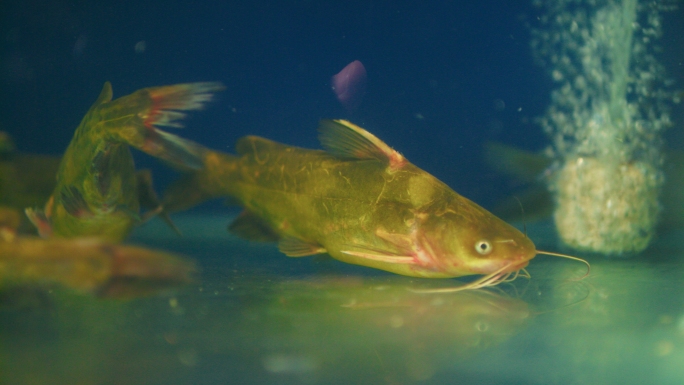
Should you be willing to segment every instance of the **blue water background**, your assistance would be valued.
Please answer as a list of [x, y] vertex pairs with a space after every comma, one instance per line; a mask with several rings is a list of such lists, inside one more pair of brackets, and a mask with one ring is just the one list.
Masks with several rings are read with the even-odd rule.
[[[537, 17], [537, 11], [526, 2], [494, 1], [209, 1], [187, 2], [149, 1], [92, 2], [84, 1], [3, 1], [0, 29], [0, 129], [11, 132], [21, 151], [58, 154], [66, 148], [75, 128], [107, 79], [113, 83], [115, 98], [145, 87], [196, 81], [222, 81], [227, 88], [207, 110], [191, 114], [181, 135], [216, 149], [230, 151], [238, 138], [249, 133], [304, 147], [318, 147], [315, 128], [320, 118], [347, 118], [363, 126], [464, 195], [488, 207], [511, 191], [509, 182], [486, 167], [482, 161], [483, 143], [496, 140], [531, 150], [542, 150], [549, 142], [534, 119], [545, 112], [553, 85], [546, 70], [533, 62], [528, 24]], [[359, 110], [351, 115], [340, 106], [330, 88], [330, 77], [354, 59], [362, 61], [368, 72], [367, 94]], [[680, 86], [684, 83], [684, 11], [666, 13], [662, 60]], [[136, 155], [139, 167], [152, 167], [161, 187], [174, 177], [172, 172], [144, 155]], [[671, 131], [672, 143], [681, 141], [681, 129]], [[677, 108], [675, 119], [681, 128], [682, 108]], [[136, 52], [135, 45], [144, 40], [145, 52]]]
[[[546, 147], [549, 140], [533, 120], [545, 112], [554, 86], [546, 70], [533, 63], [528, 26], [538, 14], [527, 1], [120, 1], [4, 0], [0, 5], [0, 129], [10, 132], [23, 152], [61, 154], [106, 80], [112, 81], [115, 98], [145, 87], [196, 81], [222, 81], [227, 88], [207, 110], [190, 114], [180, 135], [229, 153], [238, 137], [253, 134], [304, 147], [317, 147], [316, 126], [320, 118], [347, 118], [366, 128], [467, 197], [489, 208], [519, 187], [484, 165], [483, 144], [496, 140], [534, 151]], [[342, 312], [349, 298], [361, 297], [357, 291], [344, 289], [345, 282], [404, 290], [412, 285], [452, 285], [452, 280], [418, 280], [319, 258], [285, 258], [270, 244], [247, 243], [225, 232], [229, 214], [179, 214], [175, 220], [186, 236], [179, 238], [159, 220], [138, 228], [128, 241], [180, 253], [196, 260], [202, 271], [201, 281], [172, 293], [131, 301], [104, 301], [77, 293], [49, 292], [44, 310], [8, 309], [0, 318], [0, 384], [7, 377], [68, 384], [91, 379], [90, 383], [201, 384], [228, 383], [316, 383], [317, 376], [333, 383], [412, 383], [403, 377], [413, 357], [438, 357], [432, 378], [417, 383], [596, 384], [681, 384], [684, 355], [681, 264], [657, 264], [658, 258], [682, 259], [681, 231], [659, 239], [641, 260], [592, 260], [592, 275], [579, 283], [568, 279], [584, 275], [584, 264], [538, 256], [529, 267], [533, 280], [518, 279], [515, 286], [499, 286], [531, 303], [530, 318], [511, 326], [488, 307], [455, 306], [443, 314], [428, 296], [398, 310], [402, 316], [427, 310], [433, 317], [418, 317], [415, 330], [385, 339], [394, 329], [358, 317], [368, 313]], [[330, 78], [352, 60], [362, 60], [368, 72], [368, 93], [358, 111], [351, 115], [340, 106], [330, 88]], [[684, 88], [684, 9], [665, 14], [660, 59], [679, 88]], [[466, 330], [459, 317], [482, 314], [499, 336], [470, 361], [455, 354], [472, 341], [450, 333]], [[288, 357], [296, 349], [295, 358], [319, 358], [324, 364], [301, 376], [267, 370], [268, 358]], [[540, 249], [558, 250], [551, 223], [529, 224], [529, 233]], [[172, 170], [143, 154], [135, 153], [139, 167], [152, 167], [160, 190], [175, 177]], [[675, 126], [667, 134], [667, 146], [684, 147], [684, 109], [680, 103], [673, 111]], [[370, 290], [383, 318], [397, 315], [380, 290]], [[343, 316], [329, 328], [318, 327], [330, 319], [328, 309]], [[204, 210], [222, 210], [221, 201], [204, 206]], [[387, 348], [384, 362], [373, 346]], [[322, 283], [311, 291], [308, 279]], [[425, 341], [423, 332], [433, 332], [434, 339]], [[144, 40], [144, 53], [134, 50]]]

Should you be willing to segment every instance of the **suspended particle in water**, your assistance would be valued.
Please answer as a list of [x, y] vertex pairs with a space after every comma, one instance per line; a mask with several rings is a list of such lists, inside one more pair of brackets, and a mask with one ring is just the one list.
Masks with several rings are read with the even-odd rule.
[[146, 41], [142, 40], [136, 43], [134, 47], [135, 52], [139, 54], [142, 53], [144, 53], [146, 49]]

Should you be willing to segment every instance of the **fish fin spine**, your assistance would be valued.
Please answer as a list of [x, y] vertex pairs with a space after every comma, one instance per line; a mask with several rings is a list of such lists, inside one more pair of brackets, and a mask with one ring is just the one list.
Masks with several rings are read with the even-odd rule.
[[331, 154], [345, 158], [360, 159], [374, 159], [387, 163], [391, 170], [398, 170], [409, 162], [400, 153], [393, 149], [377, 137], [366, 130], [346, 120], [322, 120], [319, 125], [319, 139], [323, 147]]

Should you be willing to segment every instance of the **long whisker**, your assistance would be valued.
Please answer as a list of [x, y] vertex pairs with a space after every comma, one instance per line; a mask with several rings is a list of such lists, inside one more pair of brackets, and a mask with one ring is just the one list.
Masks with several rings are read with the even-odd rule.
[[449, 293], [486, 287], [494, 286], [502, 282], [502, 277], [508, 278], [512, 273], [501, 273], [505, 270], [509, 268], [511, 264], [507, 264], [499, 269], [474, 281], [460, 286], [454, 287], [435, 289], [407, 289], [412, 292], [424, 294], [445, 293]]
[[587, 266], [587, 270], [585, 274], [581, 277], [577, 279], [573, 280], [574, 281], [578, 281], [583, 279], [589, 275], [591, 268], [590, 263], [585, 260], [584, 259], [572, 256], [559, 253], [549, 252], [545, 251], [537, 250], [537, 253], [546, 255], [560, 257], [578, 261], [583, 263]]
[[523, 268], [519, 271], [522, 271], [523, 272], [519, 275], [524, 278], [531, 279], [531, 276], [529, 272], [524, 268]]
[[[501, 281], [501, 283], [510, 282], [514, 281], [518, 276], [520, 271], [521, 270], [515, 270], [517, 271], [507, 273], [503, 278]], [[511, 276], [512, 274], [512, 278]]]
[[522, 216], [523, 227], [524, 231], [523, 233], [525, 237], [526, 238], [527, 238], [526, 223], [525, 218], [525, 214], [524, 209], [522, 203], [518, 197], [514, 195], [513, 197], [515, 198], [519, 205], [521, 210]]

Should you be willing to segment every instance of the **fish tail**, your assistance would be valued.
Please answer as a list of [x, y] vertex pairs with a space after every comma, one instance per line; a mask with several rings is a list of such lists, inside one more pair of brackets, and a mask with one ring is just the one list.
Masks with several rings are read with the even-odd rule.
[[198, 169], [202, 167], [202, 155], [204, 151], [203, 147], [193, 142], [161, 130], [159, 127], [166, 127], [183, 128], [182, 121], [187, 115], [181, 111], [199, 110], [204, 108], [205, 104], [211, 101], [216, 93], [224, 88], [222, 84], [217, 82], [179, 84], [170, 86], [147, 88], [139, 91], [130, 96], [133, 103], [137, 104], [137, 113], [135, 117], [134, 130], [126, 129], [120, 131], [121, 138], [133, 147], [182, 168], [193, 169]]

